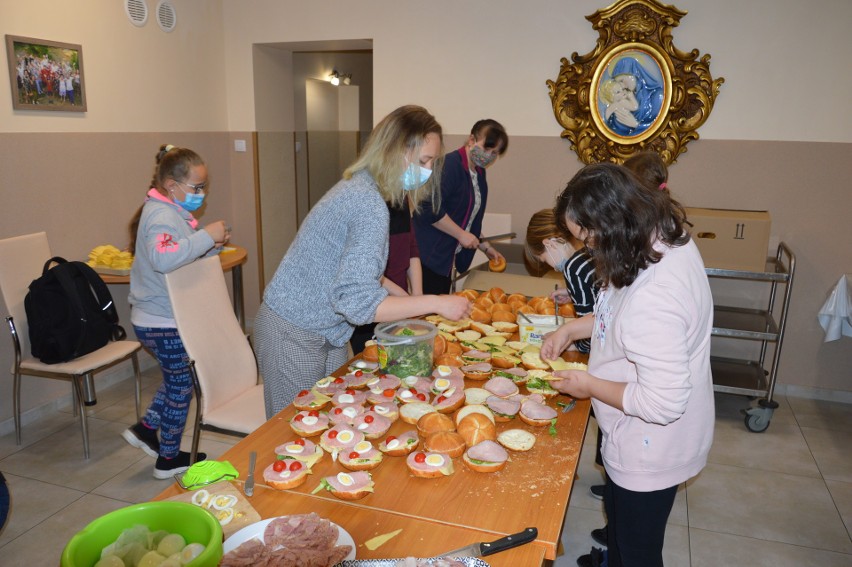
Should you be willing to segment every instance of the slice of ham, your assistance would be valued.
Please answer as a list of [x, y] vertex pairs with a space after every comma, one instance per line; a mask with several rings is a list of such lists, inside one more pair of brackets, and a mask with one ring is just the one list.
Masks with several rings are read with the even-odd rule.
[[343, 377], [348, 387], [357, 389], [366, 387], [367, 383], [371, 380], [375, 378], [375, 375], [369, 372], [359, 370], [348, 374]]
[[367, 412], [356, 417], [353, 421], [352, 427], [358, 431], [369, 437], [374, 438], [385, 434], [392, 424], [392, 421], [383, 415], [372, 412]]
[[557, 412], [552, 408], [542, 403], [527, 400], [529, 401], [522, 404], [520, 410], [521, 414], [533, 420], [549, 420], [557, 417]]
[[380, 389], [378, 388], [368, 391], [367, 402], [374, 405], [379, 404], [393, 403], [397, 396], [398, 389], [394, 388]]
[[336, 406], [327, 412], [330, 422], [335, 425], [342, 424], [351, 424], [356, 417], [366, 411], [365, 407], [359, 404], [344, 404], [346, 405]]
[[466, 361], [489, 361], [491, 358], [491, 353], [478, 350], [470, 350], [463, 353], [461, 358]]
[[[452, 462], [451, 457], [435, 452], [415, 451], [408, 455], [406, 459], [408, 466], [414, 469], [425, 471], [434, 471], [446, 466]], [[417, 455], [422, 453], [426, 455], [426, 460], [420, 464], [416, 459]], [[430, 463], [434, 460], [435, 464]]]
[[516, 368], [500, 369], [495, 372], [499, 376], [504, 375], [508, 375], [505, 377], [511, 377], [512, 380], [516, 382], [521, 382], [525, 380], [528, 376], [528, 372], [523, 368], [515, 367]]
[[518, 387], [511, 379], [499, 376], [495, 376], [488, 380], [482, 387], [498, 397], [505, 398], [518, 393]]
[[485, 401], [484, 405], [494, 412], [509, 417], [514, 417], [520, 409], [522, 403], [513, 400], [501, 398], [497, 396], [489, 396]]
[[334, 394], [332, 398], [332, 404], [335, 406], [358, 404], [363, 405], [366, 401], [367, 393], [363, 391], [347, 389], [347, 390], [340, 391]]
[[345, 485], [340, 482], [337, 475], [328, 476], [324, 479], [335, 491], [346, 492], [356, 492], [370, 486], [373, 482], [370, 474], [366, 471], [355, 471], [344, 473], [349, 475], [354, 481], [352, 485], [348, 486]]
[[401, 383], [400, 379], [393, 375], [389, 374], [381, 377], [375, 377], [367, 382], [367, 388], [372, 391], [377, 390], [396, 389], [400, 387]]
[[462, 366], [461, 370], [466, 373], [470, 372], [485, 373], [492, 371], [492, 364], [485, 362]]
[[455, 378], [463, 381], [464, 376], [460, 369], [457, 367], [443, 365], [439, 365], [432, 373], [432, 377], [435, 379], [440, 378], [444, 378], [451, 379]]
[[399, 407], [393, 400], [388, 402], [380, 403], [376, 404], [369, 408], [369, 411], [385, 417], [391, 421], [392, 423], [398, 420], [399, 416]]
[[338, 424], [322, 434], [320, 445], [330, 451], [339, 451], [350, 448], [365, 439], [364, 433], [347, 424]]
[[278, 455], [284, 455], [293, 457], [300, 460], [305, 460], [315, 454], [317, 446], [314, 442], [308, 439], [300, 438], [299, 443], [292, 441], [287, 442], [280, 445], [275, 448], [275, 453]]
[[490, 440], [484, 440], [468, 449], [467, 454], [468, 458], [480, 461], [499, 463], [504, 462], [508, 459], [508, 453], [503, 447], [494, 441]]
[[305, 391], [303, 395], [298, 395], [294, 398], [293, 403], [296, 407], [314, 409], [320, 409], [328, 404], [327, 396], [320, 399], [314, 391]]
[[465, 397], [463, 384], [461, 387], [454, 386], [438, 395], [436, 397], [431, 404], [439, 411], [444, 408], [451, 407], [459, 402], [460, 399]]
[[537, 393], [533, 393], [525, 397], [522, 403], [531, 402], [539, 403], [540, 404], [544, 404], [546, 400], [546, 397], [542, 395]]
[[334, 395], [335, 393], [346, 389], [346, 384], [344, 379], [331, 376], [323, 378], [315, 383], [314, 390], [319, 393], [330, 397]]
[[417, 387], [404, 388], [400, 388], [397, 393], [397, 398], [400, 402], [405, 403], [424, 402], [429, 404], [431, 397], [427, 384], [426, 390], [422, 390]]
[[320, 415], [311, 416], [309, 411], [301, 411], [294, 416], [290, 423], [295, 432], [299, 434], [311, 435], [327, 429], [329, 425], [329, 418], [325, 413], [313, 412]]
[[397, 436], [394, 444], [393, 440], [389, 442], [387, 437], [380, 443], [378, 447], [383, 452], [399, 450], [403, 447], [414, 448], [419, 444], [419, 437], [417, 432], [412, 430], [404, 432]]

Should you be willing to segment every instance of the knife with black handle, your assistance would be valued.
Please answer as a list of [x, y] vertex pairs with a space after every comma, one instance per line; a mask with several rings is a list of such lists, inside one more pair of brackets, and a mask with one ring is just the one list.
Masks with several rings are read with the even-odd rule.
[[252, 451], [249, 456], [249, 465], [248, 474], [244, 486], [244, 491], [245, 495], [250, 497], [253, 495], [254, 481], [254, 477], [256, 461], [256, 452]]
[[538, 534], [537, 528], [531, 527], [521, 532], [507, 536], [491, 542], [482, 542], [474, 543], [464, 547], [440, 554], [438, 557], [483, 557], [504, 551], [533, 541], [537, 538]]

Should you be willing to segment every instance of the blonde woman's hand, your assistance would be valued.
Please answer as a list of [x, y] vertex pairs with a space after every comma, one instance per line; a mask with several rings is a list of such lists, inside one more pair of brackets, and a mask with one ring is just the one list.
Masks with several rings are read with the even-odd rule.
[[436, 297], [436, 305], [435, 312], [439, 315], [447, 319], [455, 321], [463, 319], [469, 316], [471, 311], [472, 306], [470, 302], [467, 298], [455, 295], [441, 295]]

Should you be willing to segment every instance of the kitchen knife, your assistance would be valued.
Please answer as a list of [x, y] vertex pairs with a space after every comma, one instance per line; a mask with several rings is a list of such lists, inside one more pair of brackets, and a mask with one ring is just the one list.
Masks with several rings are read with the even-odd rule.
[[257, 456], [256, 452], [252, 451], [249, 456], [249, 467], [248, 472], [244, 486], [244, 491], [245, 495], [250, 497], [253, 495], [254, 481], [254, 477], [256, 461]]
[[538, 534], [537, 528], [532, 527], [518, 533], [510, 535], [492, 542], [482, 542], [476, 543], [451, 551], [440, 554], [438, 557], [483, 557], [510, 549], [530, 542], [536, 539]]
[[515, 238], [517, 233], [513, 232], [498, 235], [481, 237], [479, 239], [480, 242], [489, 242]]

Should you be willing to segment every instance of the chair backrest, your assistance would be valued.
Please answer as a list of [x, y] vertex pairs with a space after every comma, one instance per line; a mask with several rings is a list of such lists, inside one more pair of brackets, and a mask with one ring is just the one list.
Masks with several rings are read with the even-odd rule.
[[202, 391], [201, 413], [206, 414], [258, 383], [258, 370], [253, 352], [232, 308], [223, 272], [219, 258], [214, 256], [198, 260], [166, 275], [167, 286], [177, 328], [189, 356], [194, 361]]
[[30, 345], [27, 320], [24, 301], [32, 281], [41, 276], [44, 263], [52, 257], [46, 232], [40, 232], [31, 234], [0, 240], [0, 289], [9, 315], [13, 317], [18, 334], [23, 359], [30, 356]]

